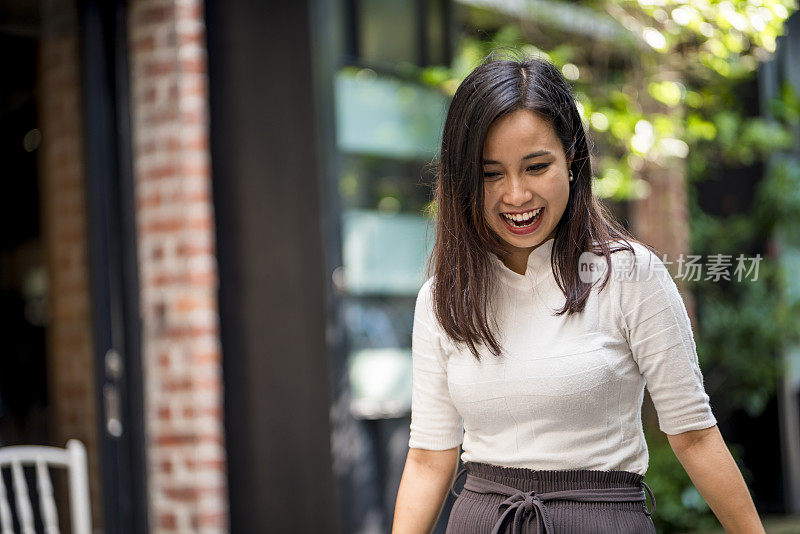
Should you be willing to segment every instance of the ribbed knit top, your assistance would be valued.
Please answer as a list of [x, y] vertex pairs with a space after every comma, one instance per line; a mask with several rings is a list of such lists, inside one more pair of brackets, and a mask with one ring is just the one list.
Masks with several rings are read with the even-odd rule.
[[[554, 240], [550, 238], [531, 252], [524, 276], [507, 268], [496, 256], [490, 255], [498, 281], [491, 296], [498, 327], [496, 335], [505, 351], [498, 358], [482, 347], [480, 364], [467, 348], [453, 344], [436, 320], [432, 308], [432, 278], [426, 281], [417, 296], [412, 337], [413, 380], [412, 407], [409, 447], [442, 451], [462, 444], [462, 461], [541, 470], [623, 470], [645, 475], [649, 458], [641, 421], [641, 408], [646, 385], [656, 408], [660, 430], [671, 435], [716, 425], [704, 386], [688, 314], [675, 283], [659, 258], [645, 247], [634, 242], [635, 256], [628, 251], [613, 252], [611, 278], [602, 292], [596, 283], [581, 313], [557, 316], [553, 313], [565, 304], [565, 297], [557, 285], [550, 263]], [[591, 255], [590, 261], [604, 269], [604, 257]]]

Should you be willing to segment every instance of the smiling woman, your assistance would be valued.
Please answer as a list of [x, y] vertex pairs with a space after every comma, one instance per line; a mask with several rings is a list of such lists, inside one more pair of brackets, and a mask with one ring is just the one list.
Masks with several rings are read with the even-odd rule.
[[[702, 440], [703, 445], [679, 446], [699, 431], [714, 436], [717, 422], [705, 391], [688, 315], [675, 283], [654, 251], [628, 234], [591, 193], [592, 171], [586, 134], [570, 88], [556, 67], [543, 59], [483, 61], [458, 87], [445, 120], [436, 185], [437, 215], [436, 240], [428, 270], [433, 272], [417, 295], [412, 338], [412, 412], [408, 456], [397, 499], [393, 532], [429, 532], [437, 519], [453, 474], [460, 444], [467, 478], [448, 518], [447, 534], [562, 532], [637, 534], [656, 532], [650, 516], [655, 510], [655, 499], [643, 479], [650, 461], [640, 418], [645, 384], [656, 408], [660, 429], [668, 435], [689, 473], [718, 516], [732, 524], [755, 528], [758, 518], [738, 469], [718, 441]], [[736, 501], [722, 498], [718, 487], [733, 491]], [[584, 281], [579, 270], [604, 274]], [[702, 463], [700, 451], [708, 452], [713, 469]], [[652, 510], [647, 509], [645, 490], [651, 495]]]
[[542, 242], [554, 236], [569, 199], [568, 162], [559, 141], [545, 119], [528, 109], [518, 109], [496, 120], [489, 129], [486, 136], [483, 153], [484, 201], [484, 216], [491, 229], [507, 243], [509, 253], [503, 262], [514, 271], [524, 275], [528, 253]]
[[[435, 195], [438, 208], [436, 243], [428, 266], [436, 281], [432, 289], [435, 316], [450, 339], [467, 347], [478, 358], [478, 345], [486, 345], [495, 356], [502, 352], [487, 312], [495, 278], [492, 274], [492, 257], [500, 258], [505, 266], [519, 274], [524, 274], [529, 253], [550, 238], [554, 239], [552, 262], [555, 278], [567, 297], [558, 315], [581, 312], [589, 295], [589, 287], [578, 278], [580, 254], [589, 250], [601, 255], [610, 267], [610, 254], [625, 250], [632, 253], [637, 240], [612, 218], [609, 211], [591, 192], [592, 171], [587, 137], [571, 90], [559, 71], [547, 61], [531, 58], [519, 61], [487, 61], [474, 70], [459, 87], [449, 107], [444, 126]], [[538, 220], [530, 220], [531, 211], [541, 208]]]

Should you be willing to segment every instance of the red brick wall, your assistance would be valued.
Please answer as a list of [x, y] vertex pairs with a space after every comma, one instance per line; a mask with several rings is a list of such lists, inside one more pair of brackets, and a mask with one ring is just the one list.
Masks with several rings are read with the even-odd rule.
[[68, 439], [77, 438], [87, 446], [93, 521], [95, 528], [102, 528], [102, 501], [96, 403], [87, 254], [87, 230], [84, 177], [82, 106], [77, 21], [74, 2], [66, 0], [41, 2], [43, 29], [40, 48], [37, 87], [39, 126], [42, 132], [42, 142], [38, 154], [43, 239], [48, 276], [50, 321], [46, 333], [49, 410], [48, 419], [51, 445], [64, 447]]
[[221, 359], [216, 295], [217, 279], [208, 146], [206, 62], [203, 4], [197, 0], [132, 1], [129, 6], [129, 32], [134, 162], [143, 331], [142, 347], [145, 377], [145, 411], [151, 528], [154, 533], [189, 532], [224, 532], [228, 529], [226, 472], [223, 425]]

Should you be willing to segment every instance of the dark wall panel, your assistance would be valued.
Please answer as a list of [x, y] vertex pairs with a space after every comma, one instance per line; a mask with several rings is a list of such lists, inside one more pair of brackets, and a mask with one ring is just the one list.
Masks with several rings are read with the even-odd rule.
[[320, 183], [315, 127], [309, 7], [307, 2], [250, 1], [206, 3], [210, 88], [211, 151], [220, 282], [220, 300], [231, 521], [232, 532], [336, 532], [338, 528], [330, 449], [329, 372], [325, 341], [325, 274], [320, 215]]

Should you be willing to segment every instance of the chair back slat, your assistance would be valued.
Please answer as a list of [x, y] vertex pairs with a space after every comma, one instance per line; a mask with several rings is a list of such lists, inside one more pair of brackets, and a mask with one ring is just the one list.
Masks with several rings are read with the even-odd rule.
[[36, 462], [37, 486], [39, 497], [40, 511], [43, 522], [45, 534], [60, 534], [58, 526], [58, 515], [53, 493], [53, 489], [47, 465], [43, 459], [39, 458]]
[[69, 484], [71, 497], [70, 501], [71, 507], [72, 530], [73, 534], [91, 534], [91, 516], [87, 456], [85, 447], [81, 441], [74, 439], [69, 439], [66, 448], [69, 455]]
[[12, 446], [0, 447], [0, 534], [14, 534], [12, 508], [6, 495], [11, 488], [6, 488], [2, 475], [2, 468], [10, 465], [14, 495], [14, 506], [21, 530], [19, 534], [36, 534], [34, 514], [25, 477], [24, 466], [34, 466], [36, 473], [36, 490], [39, 502], [39, 511], [44, 529], [44, 534], [60, 534], [58, 526], [58, 515], [49, 468], [65, 468], [68, 480], [71, 534], [91, 534], [91, 515], [87, 460], [85, 446], [79, 440], [69, 439], [66, 448], [46, 446]]
[[15, 501], [16, 508], [22, 534], [36, 534], [34, 526], [33, 511], [29, 498], [27, 485], [21, 463], [17, 458], [11, 462], [13, 485], [14, 485]]
[[2, 475], [2, 471], [0, 471], [0, 534], [14, 534], [13, 529], [13, 525], [11, 511], [7, 496], [5, 485]]

